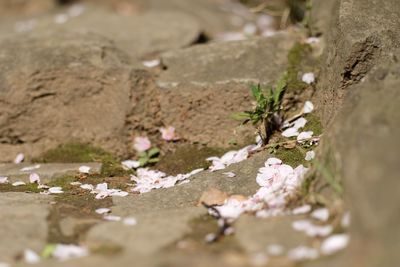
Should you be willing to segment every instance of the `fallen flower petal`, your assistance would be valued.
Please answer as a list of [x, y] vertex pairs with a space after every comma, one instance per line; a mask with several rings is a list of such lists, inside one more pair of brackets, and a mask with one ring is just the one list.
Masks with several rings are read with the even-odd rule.
[[26, 263], [31, 264], [35, 264], [40, 262], [40, 257], [37, 253], [32, 250], [28, 249], [27, 248], [24, 252], [24, 259]]
[[91, 167], [87, 166], [81, 166], [80, 165], [79, 170], [80, 173], [89, 174]]
[[89, 255], [89, 252], [87, 248], [82, 247], [74, 245], [71, 245], [57, 244], [52, 254], [53, 257], [61, 261], [64, 261], [77, 258], [84, 257]]
[[31, 183], [35, 183], [39, 184], [40, 182], [40, 176], [36, 173], [31, 173], [29, 177], [30, 184]]
[[301, 132], [297, 137], [297, 141], [301, 142], [302, 141], [312, 138], [313, 132], [314, 131], [307, 131], [305, 132]]
[[314, 159], [315, 157], [315, 152], [313, 151], [308, 151], [306, 154], [305, 159], [306, 161], [310, 161]]
[[94, 186], [90, 184], [84, 184], [80, 185], [80, 188], [87, 190], [93, 190], [94, 188]]
[[337, 234], [339, 235], [334, 235], [328, 238], [322, 242], [321, 247], [321, 253], [325, 255], [330, 255], [335, 253], [343, 249], [348, 245], [349, 241], [349, 236], [346, 234]]
[[232, 172], [226, 172], [222, 173], [222, 174], [230, 178], [232, 178], [236, 176], [236, 174]]
[[327, 208], [321, 208], [316, 210], [311, 213], [311, 217], [313, 217], [315, 219], [322, 221], [326, 221], [328, 220], [330, 216], [329, 211]]
[[268, 246], [267, 247], [267, 253], [272, 256], [278, 256], [283, 254], [284, 250], [283, 246], [276, 244], [272, 244]]
[[110, 215], [105, 215], [103, 218], [104, 220], [118, 222], [116, 221], [121, 221], [121, 217], [120, 216]]
[[98, 208], [100, 209], [96, 209], [95, 212], [98, 214], [102, 214], [100, 215], [105, 214], [110, 212], [112, 211], [108, 208]]
[[42, 165], [38, 164], [37, 165], [25, 167], [20, 169], [21, 172], [26, 172], [35, 170], [40, 168], [41, 166]]
[[123, 224], [129, 226], [133, 226], [137, 225], [137, 220], [135, 218], [131, 217], [128, 217], [123, 219]]
[[122, 165], [126, 170], [139, 168], [140, 167], [140, 163], [139, 161], [131, 160], [126, 160], [120, 163], [122, 164]]
[[314, 110], [314, 106], [312, 102], [310, 101], [306, 101], [303, 108], [303, 113], [306, 114], [310, 113]]
[[9, 183], [8, 177], [0, 177], [0, 184], [5, 184]]
[[48, 192], [52, 194], [61, 194], [65, 192], [63, 192], [61, 187], [52, 187], [48, 189]]
[[23, 162], [25, 157], [23, 153], [19, 153], [14, 160], [15, 165], [16, 164], [19, 164]]
[[160, 131], [162, 135], [162, 139], [166, 140], [167, 141], [174, 141], [179, 140], [175, 133], [175, 128], [171, 126], [163, 128], [160, 128]]
[[288, 128], [282, 132], [282, 136], [287, 137], [287, 138], [294, 137], [299, 135], [298, 129], [293, 127], [289, 128]]
[[13, 183], [12, 186], [21, 186], [26, 185], [26, 183], [22, 181], [17, 181]]
[[144, 152], [151, 148], [151, 143], [148, 137], [135, 137], [134, 141], [134, 145], [133, 146], [136, 151], [140, 153], [140, 152]]
[[295, 215], [299, 215], [309, 213], [311, 210], [311, 206], [309, 205], [303, 205], [303, 206], [295, 208], [294, 210], [293, 208], [292, 214]]
[[304, 246], [299, 246], [289, 251], [288, 256], [291, 259], [295, 261], [313, 260], [314, 259], [318, 258], [318, 251], [315, 249]]
[[302, 80], [303, 82], [309, 84], [311, 84], [315, 82], [315, 77], [314, 73], [305, 73], [304, 75], [303, 73]]
[[156, 59], [152, 60], [144, 61], [142, 62], [145, 67], [149, 68], [153, 68], [157, 66], [161, 63], [159, 59]]

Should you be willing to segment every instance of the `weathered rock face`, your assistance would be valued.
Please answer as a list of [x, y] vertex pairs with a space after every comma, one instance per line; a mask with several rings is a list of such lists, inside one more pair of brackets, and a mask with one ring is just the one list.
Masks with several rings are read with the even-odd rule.
[[124, 141], [120, 139], [124, 127], [126, 114], [130, 111], [132, 104], [130, 100], [132, 74], [126, 63], [126, 55], [115, 48], [112, 42], [93, 34], [66, 33], [25, 37], [21, 36], [11, 40], [3, 41], [0, 45], [0, 100], [2, 104], [0, 108], [0, 149], [2, 153], [2, 161], [9, 159], [19, 150], [24, 151], [33, 156], [38, 152], [55, 144], [75, 139], [83, 141], [96, 143], [115, 151], [123, 149], [122, 145]]
[[[322, 77], [317, 92], [321, 98], [320, 105], [324, 121], [326, 124], [332, 121], [335, 113], [338, 109], [350, 85], [355, 84], [361, 81], [377, 62], [385, 60], [395, 47], [399, 47], [400, 37], [400, 8], [397, 0], [392, 0], [381, 2], [370, 0], [364, 1], [352, 0], [328, 1], [328, 6], [332, 8], [335, 15], [328, 20], [324, 19], [330, 23], [318, 23], [323, 28], [329, 26], [327, 40], [328, 45], [325, 54]], [[326, 7], [325, 4], [319, 5], [322, 11]]]
[[39, 195], [20, 193], [0, 193], [0, 200], [1, 206], [0, 213], [1, 218], [0, 227], [0, 233], [2, 242], [2, 246], [0, 248], [0, 262], [9, 262], [22, 253], [26, 249], [31, 249], [39, 251], [46, 245], [46, 240], [48, 231], [47, 228], [48, 204], [52, 199], [51, 197]]
[[235, 140], [241, 143], [249, 142], [254, 137], [254, 129], [250, 127], [238, 127], [239, 123], [230, 118], [233, 113], [251, 109], [250, 85], [259, 83], [272, 85], [285, 70], [287, 63], [287, 56], [288, 52], [295, 42], [296, 38], [291, 35], [279, 35], [269, 38], [254, 39], [238, 42], [207, 44], [193, 47], [186, 49], [163, 54], [162, 61], [167, 71], [162, 72], [156, 81], [161, 90], [160, 106], [162, 111], [160, 115], [165, 123], [174, 123], [183, 133], [186, 139], [210, 144], [214, 146], [227, 146], [230, 140]]
[[342, 0], [332, 4], [337, 7], [336, 15], [329, 26], [333, 31], [328, 34], [323, 74], [317, 92], [321, 100], [320, 106], [325, 124], [330, 124], [330, 130], [325, 137], [325, 149], [333, 150], [339, 167], [337, 175], [342, 178], [346, 193], [346, 197], [352, 211], [352, 240], [348, 256], [348, 266], [396, 266], [398, 262], [399, 227], [400, 223], [398, 206], [394, 204], [400, 200], [396, 191], [400, 184], [398, 177], [400, 170], [397, 160], [400, 144], [398, 140], [399, 132], [399, 107], [400, 95], [398, 89], [400, 82], [399, 50], [400, 6], [398, 1], [389, 1], [381, 2], [370, 0]]

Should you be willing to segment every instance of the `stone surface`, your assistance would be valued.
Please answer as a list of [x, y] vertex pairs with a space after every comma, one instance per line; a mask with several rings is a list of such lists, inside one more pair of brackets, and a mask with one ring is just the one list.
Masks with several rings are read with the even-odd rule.
[[89, 247], [101, 244], [121, 246], [128, 253], [136, 253], [148, 255], [156, 252], [177, 240], [187, 232], [189, 231], [188, 221], [201, 215], [207, 212], [205, 209], [195, 207], [176, 210], [153, 210], [149, 209], [146, 213], [133, 213], [128, 209], [124, 209], [123, 214], [118, 207], [112, 210], [112, 215], [132, 216], [136, 218], [138, 222], [136, 226], [131, 226], [123, 225], [122, 222], [112, 222], [99, 224], [92, 228], [87, 235], [86, 242]]
[[0, 16], [2, 19], [17, 16], [21, 17], [24, 16], [38, 15], [54, 8], [56, 4], [54, 0], [38, 0], [34, 1], [28, 0], [2, 0], [0, 3]]
[[0, 234], [1, 238], [0, 255], [0, 262], [12, 262], [14, 258], [24, 251], [26, 249], [30, 249], [39, 252], [43, 249], [46, 244], [47, 232], [47, 220], [49, 203], [53, 198], [36, 194], [16, 193], [0, 193], [0, 201], [1, 205], [0, 214]]
[[270, 245], [280, 245], [285, 249], [284, 254], [291, 249], [301, 245], [310, 246], [313, 241], [303, 233], [296, 231], [292, 228], [292, 222], [300, 219], [295, 216], [280, 216], [273, 218], [262, 219], [253, 216], [245, 215], [246, 216], [241, 216], [235, 224], [235, 235], [242, 246], [249, 253], [253, 253], [266, 252], [266, 248]]
[[101, 163], [64, 163], [56, 164], [58, 163], [50, 164], [39, 164], [40, 168], [25, 171], [21, 171], [22, 168], [31, 167], [37, 166], [35, 164], [0, 164], [0, 176], [4, 176], [8, 177], [10, 182], [20, 181], [29, 182], [29, 173], [37, 173], [40, 177], [42, 182], [48, 182], [53, 179], [55, 179], [67, 174], [77, 174], [80, 172], [78, 170], [80, 166], [87, 166], [92, 167], [90, 171], [95, 173], [99, 173], [101, 169]]
[[18, 153], [22, 152], [29, 157], [34, 157], [44, 150], [55, 146], [60, 143], [76, 140], [96, 144], [112, 151], [125, 150], [126, 142], [123, 138], [126, 117], [134, 105], [129, 98], [137, 87], [131, 82], [135, 79], [135, 75], [127, 65], [126, 55], [116, 48], [111, 41], [95, 34], [85, 34], [66, 32], [59, 32], [50, 34], [21, 36], [15, 38], [4, 40], [0, 43], [0, 100], [2, 104], [0, 108], [0, 139], [1, 161], [10, 161]]
[[[395, 47], [399, 47], [400, 37], [400, 8], [397, 0], [389, 0], [384, 2], [372, 0], [336, 0], [334, 1], [328, 1], [328, 6], [333, 7], [332, 15], [325, 18], [325, 25], [329, 25], [329, 31], [326, 38], [328, 46], [326, 47], [322, 65], [321, 81], [318, 86], [317, 95], [322, 117], [325, 124], [331, 123], [345, 96], [346, 92], [350, 91], [348, 87], [361, 81], [374, 65], [386, 60]], [[325, 12], [326, 4], [320, 5], [321, 9], [320, 13]]]
[[373, 71], [369, 73], [365, 81], [352, 88], [351, 94], [344, 100], [344, 107], [337, 119], [332, 134], [333, 138], [331, 143], [336, 149], [336, 153], [347, 194], [347, 199], [352, 211], [352, 241], [349, 253], [351, 253], [351, 266], [395, 266], [399, 260], [397, 251], [400, 238], [400, 226], [399, 207], [393, 203], [399, 203], [400, 199], [397, 189], [400, 185], [398, 177], [400, 170], [398, 159], [400, 129], [399, 125], [400, 119], [400, 95], [398, 89], [400, 85], [400, 65], [398, 61], [400, 51], [397, 50], [392, 59], [392, 63], [387, 63], [375, 67]]
[[272, 84], [285, 69], [287, 62], [287, 56], [288, 52], [293, 45], [296, 39], [293, 35], [285, 34], [280, 34], [269, 38], [258, 38], [242, 41], [202, 45], [182, 50], [175, 51], [163, 54], [162, 61], [167, 70], [161, 74], [157, 82], [162, 88], [173, 88], [180, 84], [189, 84], [201, 86], [212, 84], [226, 84], [230, 82], [244, 83], [246, 84], [253, 83]]

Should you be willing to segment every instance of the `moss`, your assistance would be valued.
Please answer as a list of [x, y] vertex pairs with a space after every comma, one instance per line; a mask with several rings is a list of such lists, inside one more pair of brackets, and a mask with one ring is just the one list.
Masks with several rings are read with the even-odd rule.
[[301, 164], [306, 164], [305, 157], [305, 153], [301, 148], [297, 147], [296, 147], [292, 149], [287, 149], [283, 147], [278, 147], [275, 153], [275, 156], [280, 159], [286, 164], [290, 165], [294, 168]]
[[122, 176], [131, 174], [131, 172], [123, 169], [121, 165], [119, 160], [110, 153], [100, 148], [85, 144], [72, 142], [60, 145], [56, 148], [49, 150], [33, 160], [33, 162], [50, 163], [74, 163], [97, 162], [102, 162], [101, 175], [103, 177], [107, 177]]
[[78, 163], [98, 161], [104, 157], [112, 155], [100, 148], [95, 147], [88, 144], [78, 143], [72, 142], [70, 143], [63, 144], [53, 149], [47, 151], [37, 158], [33, 160], [34, 162], [49, 163]]
[[36, 184], [32, 184], [28, 183], [28, 184], [20, 186], [14, 186], [11, 184], [0, 184], [0, 192], [19, 192], [34, 193], [38, 193], [43, 190], [36, 188], [39, 186]]
[[296, 43], [290, 50], [288, 54], [288, 66], [286, 71], [287, 75], [287, 91], [297, 91], [305, 89], [307, 85], [299, 79], [299, 73], [301, 69], [301, 65], [305, 55], [311, 51], [311, 46], [307, 44]]
[[123, 251], [123, 247], [119, 246], [120, 245], [111, 244], [107, 243], [109, 244], [101, 244], [90, 248], [90, 251], [95, 254], [99, 254], [107, 256], [112, 256], [120, 253]]
[[307, 119], [307, 123], [305, 127], [304, 126], [304, 131], [313, 131], [315, 137], [316, 136], [321, 135], [323, 131], [323, 127], [319, 117], [316, 115], [312, 113], [310, 114], [308, 114], [304, 117]]
[[202, 168], [207, 168], [210, 166], [210, 162], [206, 161], [206, 158], [213, 156], [219, 156], [225, 153], [228, 149], [213, 148], [205, 147], [194, 145], [186, 145], [178, 148], [175, 152], [167, 154], [161, 158], [159, 163], [155, 166], [159, 170], [165, 172], [171, 175], [176, 175], [182, 173], [187, 173], [195, 169]]

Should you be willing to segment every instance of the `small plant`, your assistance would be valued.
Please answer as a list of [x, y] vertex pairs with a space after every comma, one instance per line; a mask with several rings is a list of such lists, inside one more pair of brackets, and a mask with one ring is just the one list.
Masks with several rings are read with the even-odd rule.
[[241, 120], [243, 124], [251, 122], [257, 129], [258, 134], [261, 138], [263, 145], [266, 145], [269, 141], [272, 135], [276, 130], [280, 130], [283, 122], [282, 107], [282, 101], [285, 91], [287, 83], [287, 75], [285, 73], [276, 84], [275, 88], [269, 88], [269, 90], [263, 90], [260, 85], [252, 86], [251, 89], [252, 94], [256, 101], [256, 107], [252, 110], [234, 114], [234, 119]]
[[140, 152], [138, 155], [139, 157], [138, 161], [139, 161], [141, 167], [143, 167], [147, 165], [157, 163], [159, 160], [158, 155], [159, 157], [160, 151], [158, 148], [154, 147], [155, 148], [152, 148], [147, 151]]

